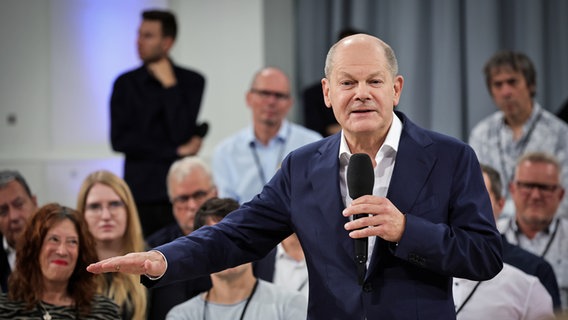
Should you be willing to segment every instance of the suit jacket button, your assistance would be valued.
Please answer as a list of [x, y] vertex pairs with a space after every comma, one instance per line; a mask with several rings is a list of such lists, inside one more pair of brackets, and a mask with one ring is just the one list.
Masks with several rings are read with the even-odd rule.
[[363, 291], [367, 293], [373, 292], [373, 287], [371, 283], [365, 283], [363, 286]]

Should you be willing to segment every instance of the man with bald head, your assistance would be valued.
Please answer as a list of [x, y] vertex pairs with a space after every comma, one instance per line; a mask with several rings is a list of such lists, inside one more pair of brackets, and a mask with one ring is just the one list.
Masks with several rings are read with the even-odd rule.
[[28, 220], [37, 209], [37, 203], [36, 196], [32, 194], [26, 181], [18, 171], [5, 170], [0, 172], [0, 235], [2, 246], [0, 253], [0, 282], [1, 292], [7, 292], [7, 279], [15, 264], [16, 249], [19, 238], [23, 231]]
[[[420, 128], [401, 112], [394, 110], [400, 100], [404, 81], [398, 70], [396, 57], [392, 48], [379, 39], [368, 35], [358, 34], [341, 39], [329, 50], [322, 84], [326, 106], [333, 109], [334, 114], [342, 128], [341, 132], [295, 150], [285, 158], [280, 169], [253, 200], [243, 205], [214, 226], [202, 228], [173, 242], [146, 252], [110, 258], [89, 266], [90, 272], [123, 272], [143, 275], [143, 284], [160, 286], [180, 279], [194, 277], [259, 259], [292, 233], [296, 234], [303, 248], [309, 273], [308, 319], [456, 319], [452, 294], [452, 276], [480, 281], [492, 278], [502, 269], [501, 239], [497, 230], [478, 161], [471, 147], [459, 140]], [[368, 154], [375, 180], [372, 194], [350, 199], [346, 173], [351, 156], [358, 153]], [[360, 261], [355, 257], [355, 239], [368, 238], [369, 259], [364, 264], [361, 275]], [[364, 215], [358, 219], [352, 219], [352, 215]]]
[[293, 104], [288, 76], [281, 70], [274, 67], [266, 67], [257, 72], [254, 76], [250, 88], [246, 94], [246, 103], [252, 114], [252, 124], [220, 142], [215, 151], [213, 158], [213, 175], [221, 197], [228, 197], [243, 203], [252, 199], [272, 177], [279, 167], [285, 156], [291, 151], [301, 146], [322, 139], [318, 133], [286, 120], [288, 114]]

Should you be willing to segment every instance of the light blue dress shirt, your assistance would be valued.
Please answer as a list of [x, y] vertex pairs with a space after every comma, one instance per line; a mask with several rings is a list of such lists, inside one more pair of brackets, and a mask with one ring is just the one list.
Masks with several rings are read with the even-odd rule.
[[281, 162], [288, 153], [306, 144], [317, 141], [322, 138], [320, 134], [299, 125], [290, 122], [284, 121], [277, 135], [269, 141], [268, 145], [264, 145], [254, 137], [253, 126], [246, 127], [235, 134], [223, 140], [216, 146], [213, 157], [213, 174], [215, 183], [218, 189], [219, 197], [227, 197], [235, 199], [241, 204], [250, 200], [261, 191], [263, 187], [280, 167]]

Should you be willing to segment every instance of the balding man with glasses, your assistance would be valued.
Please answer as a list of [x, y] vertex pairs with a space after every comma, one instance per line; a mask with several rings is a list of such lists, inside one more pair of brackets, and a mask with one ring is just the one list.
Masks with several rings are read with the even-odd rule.
[[294, 102], [290, 93], [290, 84], [287, 75], [280, 69], [273, 67], [266, 67], [257, 72], [254, 76], [249, 90], [246, 94], [246, 102], [252, 113], [252, 125], [245, 128], [226, 138], [217, 145], [213, 158], [213, 172], [215, 181], [219, 191], [219, 196], [232, 198], [241, 203], [251, 200], [270, 179], [279, 168], [281, 162], [289, 152], [304, 145], [321, 139], [321, 134], [285, 120]]
[[[160, 229], [148, 237], [147, 242], [148, 246], [152, 248], [169, 242], [179, 237], [187, 235], [193, 231], [195, 215], [198, 210], [207, 200], [217, 196], [217, 190], [212, 177], [211, 171], [207, 163], [197, 156], [189, 156], [176, 161], [170, 167], [167, 178], [167, 185], [168, 195], [172, 204], [173, 212], [176, 222]], [[201, 292], [207, 291], [211, 286], [210, 276], [178, 282], [163, 287], [150, 289], [148, 319], [163, 319], [172, 307], [186, 301]]]
[[556, 213], [565, 194], [565, 190], [561, 183], [561, 166], [556, 158], [550, 154], [539, 152], [530, 152], [520, 157], [515, 168], [514, 178], [508, 187], [515, 206], [515, 216], [498, 220], [498, 228], [506, 237], [509, 242], [516, 245], [545, 259], [552, 265], [558, 281], [563, 312], [568, 311], [568, 222], [561, 213]]

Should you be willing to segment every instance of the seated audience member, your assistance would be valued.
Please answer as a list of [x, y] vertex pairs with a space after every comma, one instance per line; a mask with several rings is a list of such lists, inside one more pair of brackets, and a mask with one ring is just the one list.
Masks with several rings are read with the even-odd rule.
[[[567, 124], [541, 106], [535, 98], [537, 91], [537, 80], [535, 67], [529, 57], [523, 53], [504, 50], [496, 53], [488, 60], [484, 67], [485, 80], [490, 96], [499, 110], [482, 120], [472, 129], [469, 139], [469, 143], [475, 151], [480, 162], [491, 166], [499, 171], [503, 184], [503, 196], [506, 200], [502, 216], [507, 217], [514, 215], [515, 210], [512, 198], [507, 187], [513, 179], [516, 161], [519, 157], [528, 152], [544, 152], [549, 153], [557, 157], [562, 168], [561, 182], [568, 184], [568, 128]], [[568, 197], [560, 205], [559, 215], [568, 215]]]
[[16, 259], [16, 248], [21, 235], [23, 233], [25, 224], [37, 209], [37, 201], [36, 196], [32, 194], [26, 181], [20, 173], [16, 171], [4, 170], [0, 172], [0, 237], [2, 246], [0, 250], [0, 292], [7, 292], [8, 288], [8, 277], [14, 268]]
[[307, 267], [303, 250], [295, 233], [284, 240], [264, 258], [253, 263], [253, 273], [259, 278], [291, 290], [301, 292], [307, 297], [309, 288]]
[[293, 104], [288, 76], [280, 69], [273, 67], [268, 67], [262, 69], [255, 74], [249, 90], [246, 94], [246, 102], [252, 113], [252, 125], [244, 128], [223, 140], [216, 146], [213, 158], [213, 170], [215, 182], [218, 188], [219, 196], [232, 198], [243, 204], [252, 199], [272, 177], [279, 168], [282, 161], [287, 154], [304, 145], [321, 139], [321, 135], [316, 132], [286, 120], [287, 115], [291, 109]]
[[[209, 166], [203, 160], [196, 156], [189, 156], [176, 161], [170, 167], [167, 178], [168, 194], [173, 205], [173, 212], [176, 222], [157, 231], [146, 239], [149, 247], [156, 247], [188, 234], [193, 231], [195, 214], [205, 201], [217, 195], [217, 193]], [[164, 319], [168, 312], [172, 307], [188, 300], [198, 294], [211, 288], [211, 281], [209, 276], [180, 281], [161, 287], [150, 289], [148, 319]]]
[[[505, 236], [502, 236], [503, 248], [503, 262], [507, 263], [529, 274], [537, 277], [547, 290], [551, 296], [555, 310], [560, 309], [560, 298], [557, 280], [552, 266], [544, 259], [517, 246], [510, 243]], [[494, 168], [482, 164], [481, 167], [483, 173], [483, 177], [490, 197], [495, 219], [497, 221], [502, 210], [505, 202], [502, 196], [502, 187], [499, 174]]]
[[[275, 285], [256, 278], [253, 274], [251, 263], [247, 263], [212, 274], [211, 278], [213, 285], [211, 289], [173, 308], [167, 315], [168, 320], [184, 319], [189, 320], [214, 319], [294, 319], [305, 319], [307, 315], [307, 299], [299, 293], [285, 290]], [[203, 226], [212, 226], [222, 220], [225, 216], [239, 207], [239, 203], [232, 199], [224, 198], [212, 198], [203, 204], [196, 214], [195, 221], [195, 231]]]
[[492, 279], [484, 281], [475, 281], [464, 279], [454, 278], [453, 285], [453, 297], [456, 308], [456, 316], [458, 320], [501, 319], [514, 320], [537, 319], [555, 319], [551, 297], [537, 278], [522, 271], [504, 262], [502, 271]]
[[568, 221], [561, 214], [557, 214], [557, 210], [564, 196], [565, 191], [560, 178], [561, 167], [556, 158], [550, 154], [537, 152], [524, 154], [517, 162], [513, 180], [509, 187], [515, 206], [515, 216], [499, 220], [497, 224], [498, 228], [508, 241], [547, 260], [552, 266], [558, 281], [562, 311], [568, 311], [568, 251], [566, 247], [568, 240]]
[[[309, 129], [316, 131], [324, 137], [326, 137], [339, 132], [341, 128], [334, 115], [332, 108], [328, 108], [324, 101], [321, 79], [305, 88], [302, 93], [304, 122], [305, 126]], [[346, 28], [341, 30], [337, 38], [339, 40], [347, 36], [357, 34], [363, 32], [350, 28]]]
[[[112, 172], [101, 170], [92, 173], [86, 177], [81, 186], [77, 201], [77, 209], [84, 217], [88, 225], [89, 230], [95, 239], [98, 258], [102, 259], [135, 251], [141, 251], [145, 249], [141, 227], [135, 203], [130, 190], [125, 181]], [[146, 318], [146, 288], [139, 283], [139, 277], [120, 273], [114, 273], [98, 278], [101, 293], [114, 300], [120, 308], [122, 319], [128, 319], [141, 320]]]
[[9, 278], [10, 293], [0, 295], [0, 319], [42, 319], [46, 320], [79, 319], [115, 320], [119, 317], [117, 305], [110, 299], [96, 293], [97, 288], [94, 275], [86, 271], [86, 266], [97, 260], [94, 241], [81, 215], [75, 210], [52, 203], [40, 208], [30, 219], [18, 245], [18, 253], [16, 259], [16, 267]]

